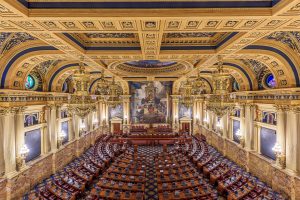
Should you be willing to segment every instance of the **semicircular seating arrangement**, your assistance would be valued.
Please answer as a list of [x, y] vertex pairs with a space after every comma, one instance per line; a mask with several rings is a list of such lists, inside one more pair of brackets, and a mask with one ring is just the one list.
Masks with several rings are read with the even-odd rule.
[[88, 199], [86, 200], [115, 199], [128, 199], [145, 200], [149, 199], [170, 200], [186, 200], [190, 199], [201, 200], [227, 199], [230, 200], [238, 199], [249, 200], [257, 199], [272, 200], [283, 200], [284, 198], [258, 179], [222, 155], [212, 147], [207, 144], [204, 136], [200, 135], [191, 136], [191, 141], [184, 144], [169, 145], [167, 149], [163, 148], [159, 145], [155, 146], [141, 145], [143, 146], [132, 146], [125, 143], [123, 144], [113, 143], [112, 137], [108, 135], [103, 135], [97, 140], [96, 144], [61, 170], [35, 187], [33, 190], [24, 196], [23, 200], [35, 200], [40, 199], [59, 200]]

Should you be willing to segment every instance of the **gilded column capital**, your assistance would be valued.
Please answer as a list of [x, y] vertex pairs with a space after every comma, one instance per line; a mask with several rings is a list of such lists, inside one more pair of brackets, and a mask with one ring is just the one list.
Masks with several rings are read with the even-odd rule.
[[24, 106], [19, 106], [21, 107], [16, 107], [16, 114], [24, 114], [24, 113], [26, 109], [26, 107]]
[[63, 104], [56, 104], [54, 105], [56, 109], [60, 109], [61, 108]]
[[172, 99], [179, 99], [180, 97], [180, 95], [170, 95]]
[[12, 109], [13, 108], [7, 107], [0, 107], [0, 116], [5, 116], [11, 113]]
[[277, 112], [283, 112], [291, 110], [291, 106], [289, 105], [279, 104], [278, 104], [274, 105], [274, 106]]
[[296, 105], [292, 107], [291, 110], [296, 114], [300, 114], [300, 105]]
[[44, 106], [46, 110], [51, 110], [57, 107], [53, 104], [46, 104], [48, 105]]
[[248, 103], [242, 103], [245, 107], [249, 107], [250, 109], [255, 108], [258, 106], [256, 104], [251, 102], [252, 103], [246, 102]]

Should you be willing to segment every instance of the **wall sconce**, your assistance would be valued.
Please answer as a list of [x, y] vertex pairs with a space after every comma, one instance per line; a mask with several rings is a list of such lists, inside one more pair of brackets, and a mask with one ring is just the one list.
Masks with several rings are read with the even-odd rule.
[[221, 129], [221, 125], [220, 121], [217, 121], [216, 127], [218, 128], [216, 129]]
[[106, 117], [103, 117], [102, 125], [105, 126], [106, 126]]
[[278, 166], [279, 166], [283, 169], [285, 168], [286, 164], [286, 160], [285, 160], [286, 158], [284, 154], [283, 155], [283, 151], [281, 145], [278, 143], [276, 143], [272, 149], [275, 154], [276, 158], [276, 162]]
[[17, 164], [16, 162], [17, 166], [17, 169], [18, 171], [22, 169], [21, 168], [25, 165], [25, 160], [28, 155], [30, 151], [26, 145], [25, 143], [22, 148], [21, 147], [19, 154], [19, 158], [18, 156], [16, 160]]
[[59, 149], [62, 145], [63, 141], [66, 136], [66, 133], [63, 131], [61, 131], [58, 136], [58, 147]]
[[97, 118], [94, 118], [93, 123], [93, 129], [99, 128], [98, 127], [99, 122]]
[[200, 119], [198, 115], [196, 115], [196, 124], [199, 124], [199, 119]]
[[240, 142], [240, 144], [244, 149], [245, 145], [245, 141], [244, 136], [241, 132], [239, 128], [236, 133], [236, 135], [238, 138]]
[[81, 137], [82, 133], [83, 134], [86, 128], [86, 126], [83, 120], [82, 121], [79, 128], [80, 130], [79, 132]]

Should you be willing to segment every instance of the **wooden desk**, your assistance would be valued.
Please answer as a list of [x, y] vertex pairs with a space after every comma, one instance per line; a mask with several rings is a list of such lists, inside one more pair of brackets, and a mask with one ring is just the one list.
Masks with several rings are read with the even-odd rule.
[[[182, 174], [188, 172], [186, 173], [191, 173], [196, 172], [196, 169], [192, 167], [187, 167], [183, 168], [180, 168], [176, 170], [168, 168], [162, 169], [157, 169], [156, 171], [157, 175], [161, 175], [162, 174], [166, 176], [170, 175], [171, 174]], [[162, 171], [164, 172], [161, 172]]]
[[200, 187], [203, 183], [200, 182], [196, 179], [191, 179], [194, 180], [194, 185], [191, 180], [186, 181], [186, 184], [184, 185], [182, 185], [182, 182], [175, 182], [163, 183], [159, 183], [158, 186], [158, 191], [161, 192], [166, 191], [183, 190], [189, 188]]
[[117, 190], [125, 190], [135, 192], [144, 192], [145, 188], [144, 184], [140, 183], [132, 183], [132, 186], [129, 186], [128, 183], [125, 183], [125, 184], [122, 182], [121, 181], [122, 185], [118, 184], [121, 182], [115, 182], [115, 184], [112, 184], [111, 181], [106, 180], [108, 181], [106, 183], [102, 180], [100, 180], [97, 184], [99, 187], [108, 189]]
[[142, 193], [135, 193], [131, 192], [127, 193], [129, 195], [126, 195], [126, 192], [119, 192], [120, 196], [115, 195], [115, 191], [111, 191], [111, 189], [109, 193], [106, 192], [106, 190], [102, 190], [98, 195], [102, 198], [106, 199], [119, 200], [143, 200], [144, 198], [144, 194]]
[[68, 193], [66, 192], [62, 189], [58, 187], [53, 184], [49, 185], [46, 186], [46, 187], [48, 190], [49, 191], [56, 196], [62, 199], [67, 200], [75, 200], [76, 198], [75, 194]]
[[186, 195], [185, 192], [181, 191], [180, 191], [178, 195], [175, 195], [175, 192], [168, 192], [165, 196], [163, 192], [159, 193], [159, 200], [188, 200], [197, 198], [205, 200], [212, 200], [211, 193], [210, 191], [205, 192], [201, 187], [198, 187], [198, 192], [191, 190], [190, 191], [189, 195]]
[[106, 171], [109, 173], [125, 174], [131, 176], [145, 176], [146, 173], [145, 170], [142, 170], [142, 172], [138, 171], [137, 172], [133, 172], [129, 170], [127, 171], [124, 169], [121, 170], [110, 168]]
[[157, 177], [157, 182], [159, 183], [170, 182], [174, 182], [186, 180], [193, 179], [195, 177], [194, 174], [190, 173], [187, 174], [189, 175], [183, 174], [178, 174], [176, 177], [175, 175], [173, 180], [171, 177], [166, 177], [164, 175], [162, 179], [158, 174]]
[[118, 174], [117, 176], [111, 175], [110, 175], [106, 173], [106, 174], [103, 175], [103, 178], [109, 179], [117, 181], [128, 182], [137, 183], [141, 182], [139, 183], [144, 183], [145, 181], [145, 177], [141, 176], [133, 176], [133, 180], [132, 178], [129, 177], [131, 176], [127, 176], [124, 178], [123, 179], [122, 174]]

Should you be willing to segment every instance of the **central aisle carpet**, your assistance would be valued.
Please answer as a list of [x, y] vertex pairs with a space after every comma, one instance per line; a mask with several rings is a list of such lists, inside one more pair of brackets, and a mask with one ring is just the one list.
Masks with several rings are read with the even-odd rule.
[[[140, 155], [144, 155], [147, 157], [146, 166], [146, 176], [145, 195], [145, 200], [159, 200], [158, 196], [157, 185], [157, 177], [156, 172], [155, 163], [154, 159], [155, 155], [159, 154], [163, 152], [163, 150], [162, 146], [139, 146], [138, 148], [138, 152]], [[218, 196], [217, 190], [215, 190], [214, 193], [217, 199], [223, 200], [224, 198]], [[209, 185], [209, 180], [203, 177], [202, 176], [202, 180], [208, 185]], [[168, 150], [170, 151], [172, 148], [172, 146], [169, 146]]]
[[158, 153], [161, 153], [163, 149], [162, 148], [161, 146], [139, 146], [138, 148], [138, 152], [141, 156], [142, 154], [145, 155], [147, 157], [146, 166], [146, 176], [145, 195], [145, 200], [158, 200], [157, 185], [156, 172], [154, 160], [154, 155]]

